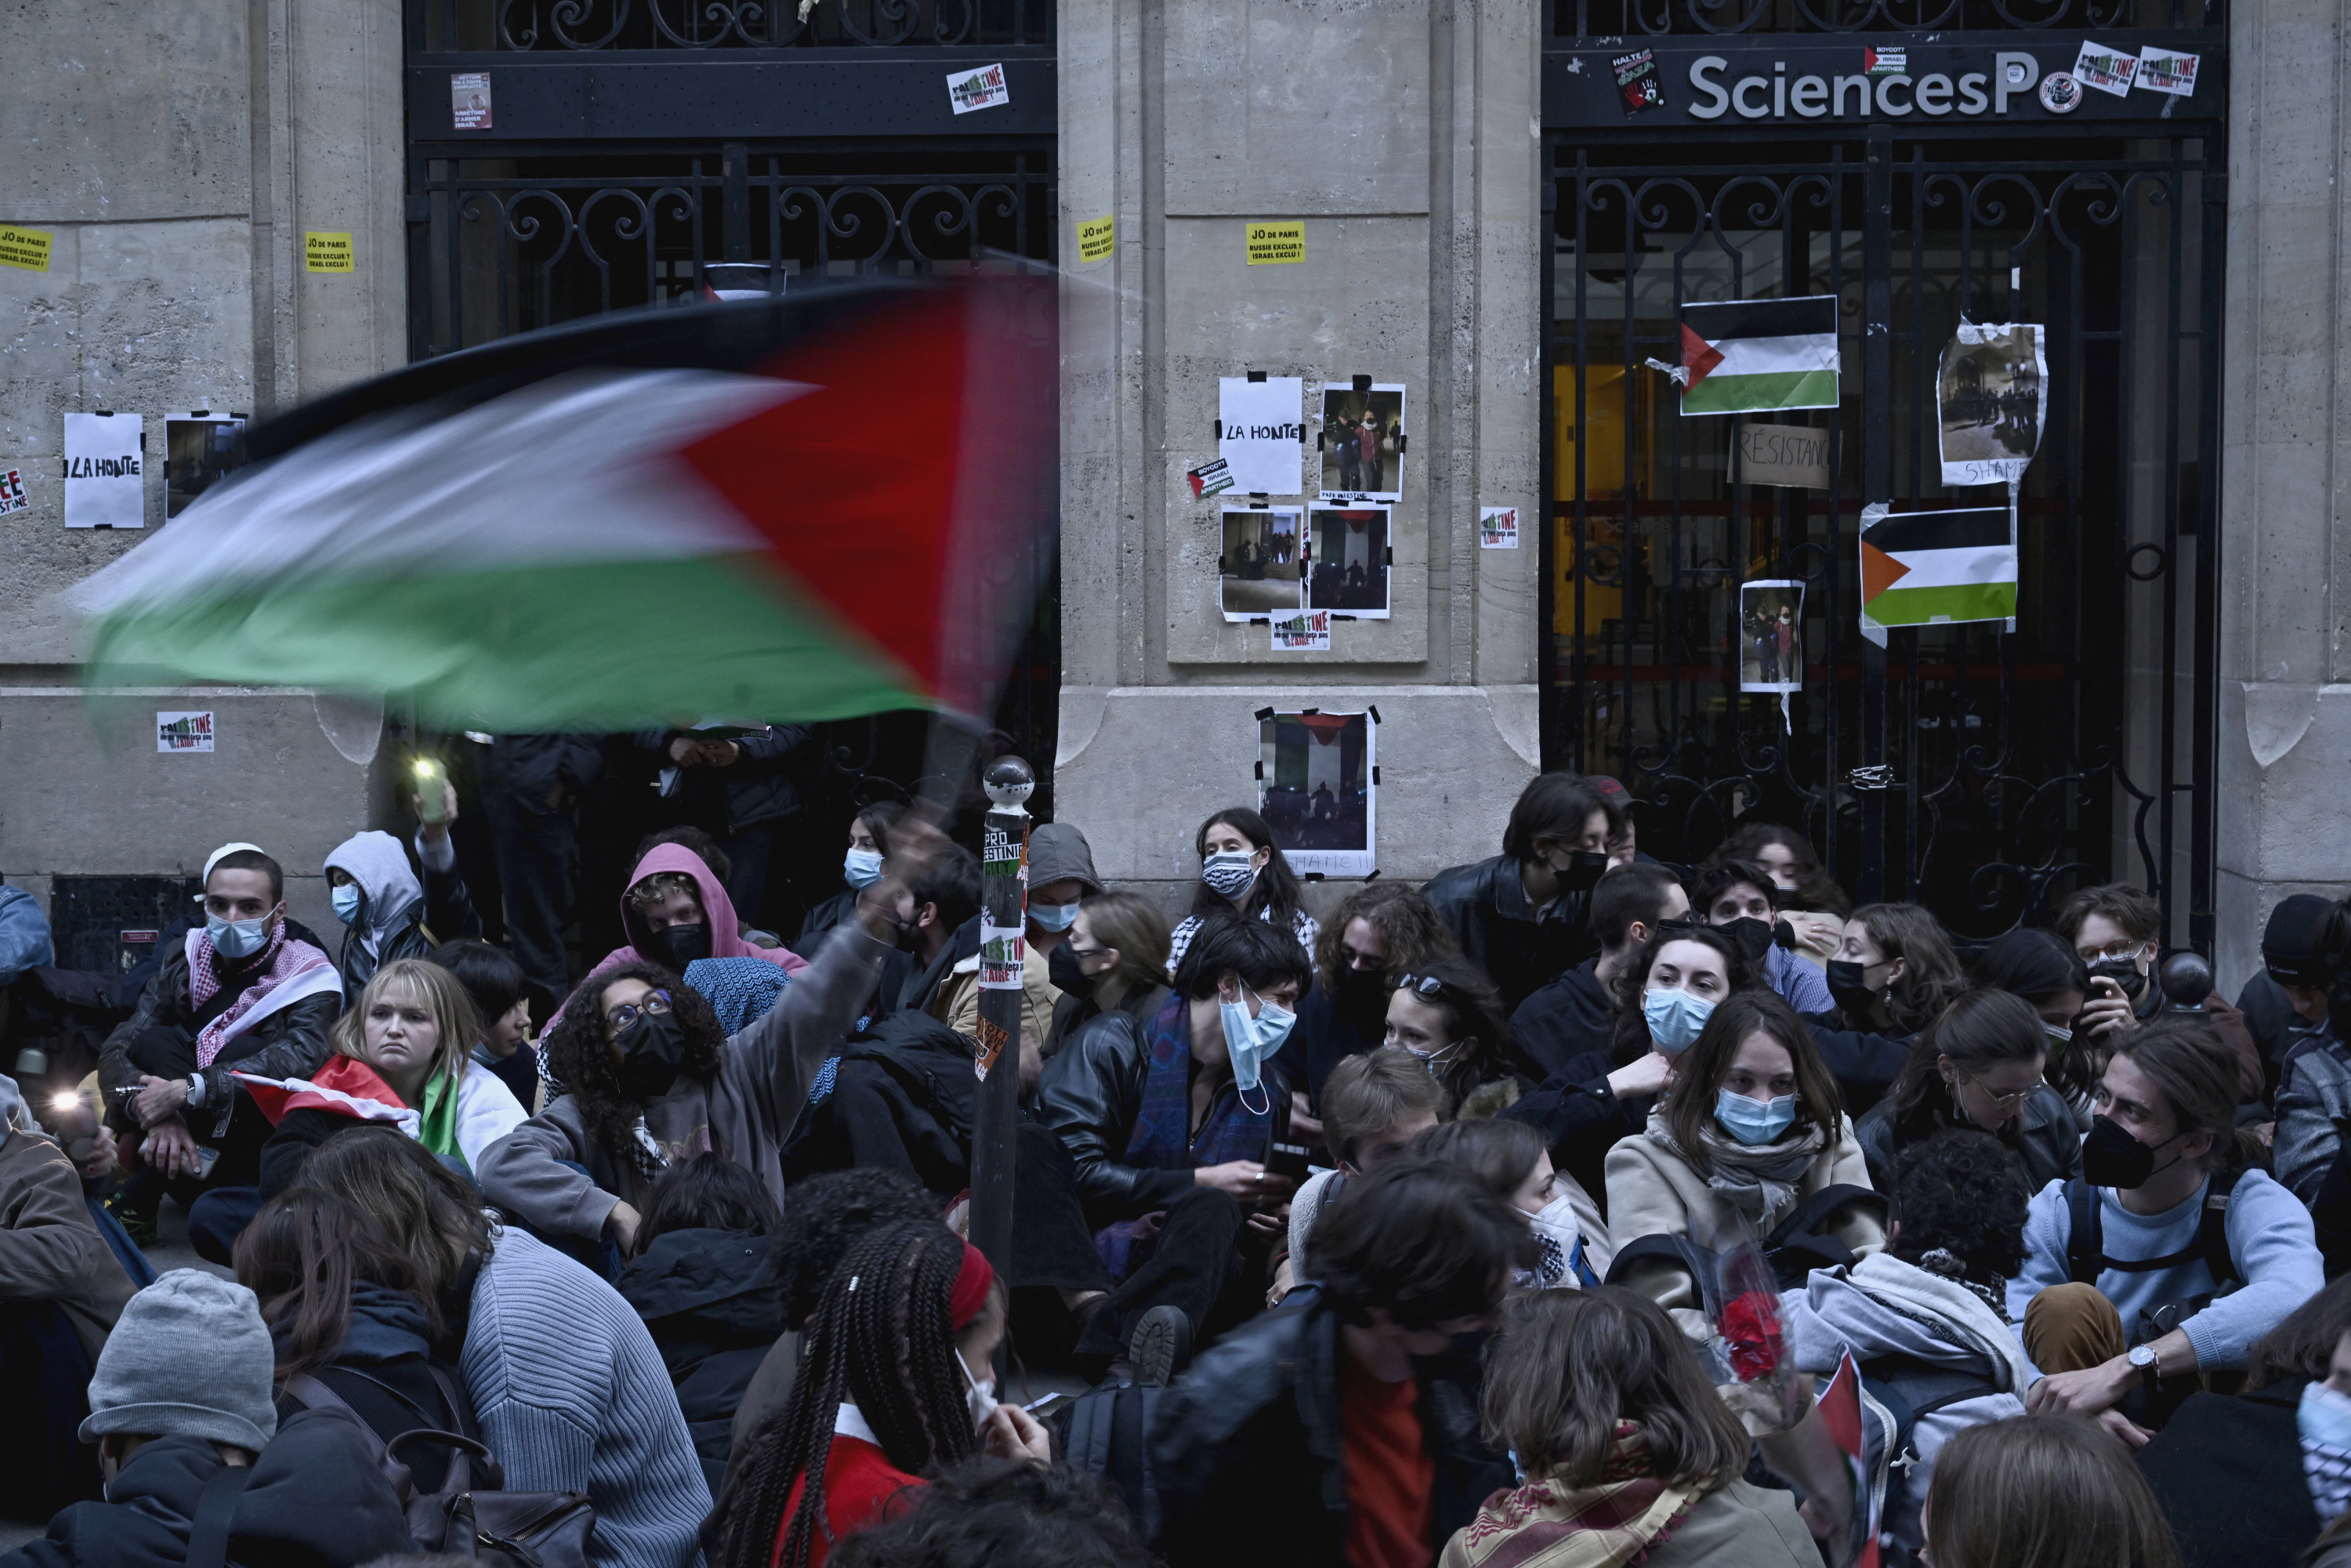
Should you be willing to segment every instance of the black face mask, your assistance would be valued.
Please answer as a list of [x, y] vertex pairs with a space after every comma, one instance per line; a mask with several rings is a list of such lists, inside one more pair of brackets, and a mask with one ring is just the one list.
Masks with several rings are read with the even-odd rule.
[[2179, 1134], [2159, 1145], [2150, 1145], [2135, 1137], [2120, 1124], [2105, 1115], [2096, 1115], [2082, 1146], [2084, 1179], [2093, 1186], [2127, 1191], [2144, 1185], [2155, 1173], [2156, 1150], [2176, 1141]]
[[623, 1053], [618, 1074], [622, 1091], [632, 1099], [650, 1100], [666, 1093], [681, 1072], [685, 1048], [682, 1028], [675, 1013], [644, 1013], [614, 1039]]
[[1881, 993], [1866, 984], [1864, 977], [1866, 966], [1856, 961], [1832, 958], [1824, 966], [1828, 988], [1839, 1007], [1850, 1015], [1865, 1011]]
[[2148, 977], [2140, 970], [2136, 961], [2127, 957], [2102, 959], [2086, 967], [2090, 977], [2107, 977], [2116, 981], [2127, 998], [2136, 999], [2142, 994], [2147, 984]]
[[689, 963], [712, 956], [713, 946], [710, 929], [706, 924], [673, 925], [651, 935], [646, 945], [647, 950], [682, 976]]
[[1607, 857], [1604, 852], [1577, 851], [1570, 852], [1566, 868], [1552, 867], [1562, 893], [1584, 893], [1594, 887], [1607, 869]]
[[1391, 988], [1384, 970], [1360, 970], [1349, 965], [1339, 968], [1332, 999], [1341, 1016], [1366, 1034], [1381, 1033]]
[[1735, 944], [1750, 962], [1762, 960], [1773, 945], [1775, 933], [1772, 925], [1752, 917], [1740, 917], [1726, 924], [1718, 925], [1716, 929]]
[[1069, 942], [1064, 940], [1054, 947], [1048, 956], [1049, 977], [1052, 985], [1061, 992], [1081, 998], [1091, 998], [1103, 976], [1084, 974], [1079, 957]]

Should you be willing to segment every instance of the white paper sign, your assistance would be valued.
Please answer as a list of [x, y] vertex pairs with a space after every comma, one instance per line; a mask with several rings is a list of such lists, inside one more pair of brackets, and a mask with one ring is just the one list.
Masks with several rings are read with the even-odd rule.
[[0, 516], [28, 508], [29, 501], [24, 487], [20, 469], [0, 469]]
[[1481, 549], [1515, 549], [1519, 548], [1518, 509], [1514, 507], [1481, 507], [1479, 525], [1479, 541]]
[[165, 754], [212, 753], [214, 749], [214, 713], [210, 711], [171, 711], [156, 713], [157, 752]]
[[2127, 95], [2139, 66], [2139, 57], [2135, 53], [2123, 51], [2085, 39], [2081, 45], [2072, 74], [2083, 86], [2118, 97]]
[[1274, 618], [1271, 622], [1272, 649], [1277, 652], [1329, 651], [1331, 646], [1331, 612], [1314, 610], [1286, 618]]
[[457, 130], [491, 129], [493, 125], [491, 77], [489, 72], [453, 73], [450, 78], [453, 112], [453, 128]]
[[1003, 66], [999, 63], [949, 74], [946, 78], [953, 112], [957, 116], [990, 107], [1009, 106], [1010, 97]]
[[1259, 382], [1236, 377], [1219, 379], [1219, 455], [1226, 461], [1238, 491], [1272, 496], [1301, 495], [1303, 437], [1303, 378], [1272, 376]]
[[128, 413], [68, 413], [64, 415], [65, 491], [64, 521], [68, 528], [141, 528], [144, 523], [143, 423], [141, 415]]
[[2134, 84], [2137, 88], [2179, 97], [2192, 96], [2200, 58], [2199, 55], [2179, 52], [2149, 46], [2140, 49], [2138, 68]]

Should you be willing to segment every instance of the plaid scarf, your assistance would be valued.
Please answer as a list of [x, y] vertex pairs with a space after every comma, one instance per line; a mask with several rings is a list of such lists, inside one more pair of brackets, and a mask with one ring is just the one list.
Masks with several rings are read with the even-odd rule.
[[[234, 1025], [280, 985], [331, 963], [322, 951], [288, 936], [282, 917], [273, 927], [245, 989], [226, 1009], [202, 1028], [194, 1043], [198, 1068], [209, 1068], [225, 1046]], [[223, 988], [219, 967], [224, 961], [199, 931], [191, 945], [190, 989], [192, 1009], [199, 1013]]]
[[[1172, 997], [1143, 1028], [1147, 1067], [1141, 1105], [1122, 1161], [1132, 1167], [1187, 1170], [1242, 1159], [1262, 1160], [1269, 1151], [1272, 1134], [1272, 1087], [1264, 1085], [1266, 1110], [1261, 1113], [1249, 1112], [1230, 1081], [1219, 1089], [1196, 1135], [1190, 1133], [1191, 1100], [1188, 1003], [1181, 995]], [[1118, 1221], [1095, 1233], [1097, 1249], [1114, 1280], [1123, 1281], [1142, 1260], [1137, 1249], [1157, 1233], [1156, 1217], [1147, 1216], [1140, 1219]]]
[[1634, 1422], [1618, 1421], [1613, 1452], [1595, 1484], [1575, 1489], [1556, 1479], [1539, 1479], [1489, 1497], [1473, 1521], [1451, 1537], [1440, 1558], [1440, 1568], [1617, 1568], [1640, 1562], [1666, 1541], [1704, 1493], [1700, 1488], [1668, 1486], [1655, 1478], [1646, 1443]]

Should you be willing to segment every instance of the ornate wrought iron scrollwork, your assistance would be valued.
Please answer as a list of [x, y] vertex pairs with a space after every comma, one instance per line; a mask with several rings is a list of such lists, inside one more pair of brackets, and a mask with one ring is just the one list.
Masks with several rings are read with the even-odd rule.
[[2033, 32], [2063, 27], [2110, 27], [2132, 22], [2133, 0], [1972, 0], [1977, 7], [1990, 7], [1983, 16], [1970, 16], [1970, 0], [1788, 0], [1784, 5], [1774, 0], [1552, 0], [1554, 37], [1593, 37], [1631, 33], [1650, 37], [1765, 33], [1855, 34], [1927, 31], [1963, 26], [1992, 18], [2011, 28]]

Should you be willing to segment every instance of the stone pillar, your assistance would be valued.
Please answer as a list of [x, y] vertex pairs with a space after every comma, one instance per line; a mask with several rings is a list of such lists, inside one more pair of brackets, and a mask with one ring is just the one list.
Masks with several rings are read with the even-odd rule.
[[2224, 359], [2221, 624], [2219, 750], [2218, 978], [2230, 996], [2258, 966], [2261, 926], [2277, 900], [2301, 891], [2341, 897], [2351, 878], [2351, 522], [2345, 514], [2351, 479], [2351, 347], [2344, 334], [2351, 293], [2351, 255], [2345, 246], [2343, 200], [2351, 180], [2340, 97], [2351, 62], [2343, 12], [2336, 0], [2239, 0], [2231, 6], [2229, 234]]
[[[1056, 813], [1089, 831], [1102, 875], [1189, 899], [1194, 829], [1218, 807], [1256, 803], [1257, 710], [1380, 708], [1377, 864], [1384, 877], [1410, 881], [1493, 852], [1506, 807], [1537, 768], [1539, 45], [1533, 7], [1451, 0], [1406, 0], [1368, 8], [1329, 0], [1210, 0], [1172, 7], [1124, 0], [1063, 0], [1061, 9], [1063, 300], [1062, 692]], [[1253, 370], [1303, 377], [1309, 417], [1320, 411], [1322, 384], [1364, 374], [1408, 385], [1404, 499], [1393, 511], [1392, 619], [1334, 623], [1330, 653], [1274, 654], [1268, 627], [1220, 619], [1217, 562], [1224, 497], [1195, 501], [1183, 475], [1216, 455], [1218, 379]], [[1245, 265], [1247, 222], [1303, 219], [1307, 260], [1298, 265]], [[1483, 505], [1521, 508], [1520, 549], [1480, 550], [1475, 523]], [[1077, 263], [1076, 225], [1108, 214], [1117, 219], [1115, 254], [1092, 266]]]

